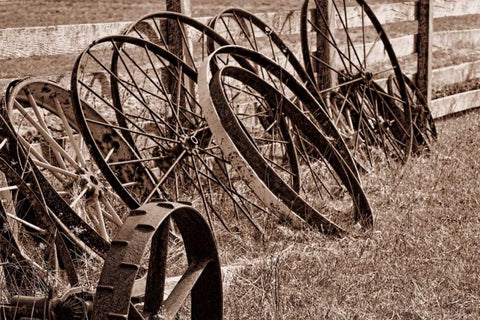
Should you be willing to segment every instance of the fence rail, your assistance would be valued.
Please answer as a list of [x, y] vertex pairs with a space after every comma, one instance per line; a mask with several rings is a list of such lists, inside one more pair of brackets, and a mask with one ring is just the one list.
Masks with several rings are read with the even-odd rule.
[[[113, 22], [107, 23], [84, 24], [0, 29], [0, 68], [2, 60], [43, 56], [51, 56], [67, 54], [75, 55], [79, 53], [94, 40], [104, 36], [121, 33], [131, 22]], [[471, 30], [462, 30], [435, 32], [431, 41], [433, 51], [439, 50], [460, 48], [471, 49], [480, 48], [480, 28]], [[468, 80], [480, 77], [480, 61], [474, 61], [432, 70], [432, 84], [436, 87]], [[382, 4], [371, 6], [382, 23], [393, 23], [417, 20], [419, 7], [418, 2], [409, 2], [390, 4]], [[300, 11], [291, 11], [289, 12], [270, 12], [257, 14], [260, 18], [284, 36], [298, 36], [299, 32]], [[480, 14], [480, 1], [462, 0], [434, 0], [433, 5], [433, 17], [440, 18], [467, 15], [474, 13]], [[390, 39], [398, 57], [406, 57], [418, 53], [417, 35], [412, 34]], [[449, 97], [440, 99], [431, 104], [434, 109], [440, 108], [438, 112], [434, 111], [435, 116], [443, 116], [448, 111], [455, 111], [463, 109]], [[470, 107], [475, 107], [480, 104], [479, 92], [473, 91], [458, 96], [459, 101], [468, 102]], [[357, 19], [358, 13], [352, 8], [347, 8], [347, 15], [349, 19], [349, 27], [358, 26], [361, 21]], [[292, 41], [292, 49], [296, 54], [300, 55], [300, 46], [298, 41]], [[68, 74], [46, 76], [52, 80], [67, 79]], [[4, 87], [11, 79], [0, 79], [0, 88]], [[198, 19], [206, 24], [209, 18], [203, 17]], [[439, 106], [440, 102], [448, 106], [444, 107]], [[19, 73], [19, 78], [26, 75]]]

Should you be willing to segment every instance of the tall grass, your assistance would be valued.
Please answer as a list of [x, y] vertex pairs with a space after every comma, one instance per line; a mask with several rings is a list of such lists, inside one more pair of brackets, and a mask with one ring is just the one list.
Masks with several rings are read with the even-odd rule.
[[476, 319], [480, 318], [480, 187], [480, 161], [477, 154], [480, 149], [480, 111], [475, 111], [458, 117], [438, 122], [439, 138], [429, 155], [414, 158], [405, 165], [386, 164], [365, 177], [364, 183], [376, 212], [374, 229], [366, 233], [351, 234], [342, 239], [331, 239], [310, 230], [294, 231], [280, 225], [267, 230], [266, 240], [253, 243], [250, 238], [237, 242], [247, 244], [235, 253], [229, 252], [227, 260], [233, 260], [236, 253], [238, 261], [246, 261], [245, 256], [262, 257], [242, 268], [230, 272], [225, 290], [225, 305], [226, 319], [458, 319]]

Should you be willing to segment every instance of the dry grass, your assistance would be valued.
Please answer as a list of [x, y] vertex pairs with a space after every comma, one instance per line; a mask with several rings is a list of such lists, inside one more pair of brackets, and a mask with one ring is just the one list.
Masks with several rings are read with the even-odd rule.
[[[480, 264], [477, 259], [480, 252], [479, 232], [480, 228], [480, 201], [479, 161], [476, 152], [480, 147], [480, 111], [437, 123], [440, 136], [430, 155], [414, 158], [405, 166], [385, 166], [365, 177], [365, 184], [376, 212], [376, 224], [374, 230], [365, 234], [350, 235], [341, 240], [329, 239], [312, 231], [296, 232], [278, 225], [270, 229], [264, 242], [252, 243], [245, 239], [246, 247], [236, 252], [238, 261], [246, 261], [245, 256], [262, 257], [256, 264], [243, 268], [232, 276], [225, 295], [226, 319], [249, 319], [253, 316], [262, 319], [477, 319], [480, 315]], [[232, 252], [224, 253], [232, 261]]]

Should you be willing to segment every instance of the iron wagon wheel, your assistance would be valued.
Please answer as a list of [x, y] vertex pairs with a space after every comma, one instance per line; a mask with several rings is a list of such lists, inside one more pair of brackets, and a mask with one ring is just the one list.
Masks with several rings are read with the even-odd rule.
[[[176, 56], [191, 68], [198, 72], [198, 63], [201, 63], [209, 54], [208, 46], [222, 46], [230, 44], [224, 37], [208, 26], [195, 19], [180, 13], [165, 11], [144, 15], [135, 21], [125, 30], [124, 34], [150, 41]], [[121, 105], [121, 99], [119, 95], [120, 86], [112, 78], [112, 95], [115, 104]], [[184, 84], [191, 95], [196, 96], [196, 83], [189, 82]], [[236, 61], [246, 68], [252, 69], [254, 68], [243, 59], [236, 57]], [[115, 51], [112, 59], [114, 62], [118, 60], [118, 56]], [[202, 110], [192, 110], [196, 113], [200, 113]], [[121, 124], [123, 120], [119, 118], [118, 120]], [[185, 104], [184, 100], [179, 102]]]
[[[248, 180], [254, 191], [277, 210], [282, 212], [286, 219], [299, 217], [324, 233], [338, 235], [357, 222], [366, 228], [371, 226], [373, 222], [371, 209], [357, 176], [351, 169], [329, 138], [309, 119], [303, 113], [292, 100], [251, 72], [235, 66], [227, 66], [221, 69], [209, 80], [207, 76], [207, 61], [201, 73], [202, 106], [212, 110], [206, 114], [213, 134], [244, 179]], [[248, 106], [239, 111], [234, 101], [241, 93], [250, 96], [253, 101], [263, 103], [266, 109], [270, 109], [272, 104], [265, 101], [275, 101], [276, 108], [271, 111], [289, 123], [289, 130], [296, 134], [291, 146], [296, 149], [299, 155], [302, 186], [298, 192], [293, 191], [290, 182], [292, 173], [282, 159], [274, 159], [271, 152], [264, 152], [265, 149], [279, 148], [287, 142], [283, 139], [281, 130], [266, 131], [252, 125], [252, 120], [259, 115], [256, 111], [249, 112]], [[296, 97], [302, 101], [302, 95], [309, 92], [304, 88], [305, 92], [298, 91]], [[250, 90], [242, 89], [248, 86]]]
[[[94, 161], [90, 159], [87, 147], [79, 131], [74, 115], [70, 92], [52, 82], [31, 78], [14, 83], [8, 90], [6, 105], [10, 123], [15, 133], [19, 143], [26, 151], [33, 164], [37, 177], [41, 183], [47, 197], [46, 202], [54, 204], [56, 208], [55, 212], [63, 212], [59, 218], [69, 230], [83, 229], [86, 224], [92, 227], [79, 234], [79, 239], [87, 243], [96, 242], [98, 237], [103, 238], [106, 243], [110, 241], [111, 236], [122, 223], [122, 217], [126, 212], [126, 206], [104, 179]], [[100, 122], [104, 121], [102, 117], [85, 104], [86, 113]], [[92, 248], [98, 252], [99, 248]]]
[[[367, 167], [375, 166], [372, 157], [372, 151], [380, 148], [379, 156], [406, 161], [411, 153], [413, 140], [411, 107], [408, 100], [406, 87], [398, 61], [389, 39], [374, 13], [364, 0], [357, 0], [355, 6], [348, 0], [306, 1], [302, 5], [301, 18], [302, 52], [305, 66], [312, 79], [316, 79], [319, 92], [330, 102], [330, 97], [335, 98], [329, 105], [334, 122], [342, 123], [344, 134], [349, 137], [354, 154], [363, 154], [363, 164]], [[398, 80], [399, 95], [395, 97], [389, 94], [386, 88], [380, 85], [381, 80], [393, 72]], [[316, 14], [310, 16], [310, 8], [314, 8]], [[312, 46], [316, 44], [316, 50], [312, 51]], [[400, 110], [395, 104], [402, 106]]]
[[[407, 91], [409, 100], [412, 107], [412, 113], [413, 133], [415, 138], [413, 146], [413, 153], [419, 153], [423, 150], [429, 150], [431, 145], [437, 138], [437, 133], [435, 123], [426, 99], [425, 97], [414, 83], [408, 76], [404, 75], [404, 79], [407, 85]], [[389, 94], [393, 96], [398, 96], [398, 84], [395, 76], [390, 75], [387, 84]]]
[[[197, 73], [183, 61], [164, 49], [143, 39], [125, 36], [114, 36], [100, 39], [88, 47], [77, 59], [72, 76], [72, 88], [75, 110], [80, 129], [89, 145], [93, 156], [109, 181], [130, 207], [135, 208], [155, 198], [177, 201], [188, 201], [201, 208], [213, 227], [214, 218], [229, 229], [227, 206], [231, 204], [235, 215], [242, 215], [257, 228], [261, 229], [252, 216], [254, 212], [264, 211], [263, 205], [248, 194], [248, 189], [241, 180], [230, 175], [229, 163], [213, 140], [197, 97], [191, 93], [186, 83], [196, 83]], [[99, 123], [85, 113], [79, 99], [84, 99], [95, 110], [105, 118], [106, 122]], [[102, 84], [90, 85], [92, 74], [104, 74]], [[127, 146], [122, 150], [118, 149], [116, 140]]]
[[[292, 99], [298, 107], [302, 109], [304, 113], [321, 128], [323, 133], [328, 136], [342, 156], [353, 172], [358, 176], [357, 168], [357, 164], [352, 158], [350, 151], [336, 126], [332, 121], [321, 104], [301, 83], [296, 80], [294, 76], [282, 67], [267, 57], [253, 50], [239, 46], [232, 45], [219, 48], [207, 59], [204, 65], [212, 75], [223, 65], [225, 61], [229, 61], [229, 65], [239, 65], [228, 57], [233, 56], [243, 58], [253, 66], [256, 74], [261, 75], [262, 79], [273, 86], [283, 94]], [[262, 125], [264, 130], [270, 130], [271, 125], [265, 129], [265, 122], [275, 125], [282, 125], [282, 122], [272, 122], [273, 117], [264, 111], [259, 113], [259, 124]], [[297, 97], [298, 91], [303, 93], [303, 100]], [[295, 162], [296, 157], [289, 158], [287, 153], [285, 158]], [[296, 166], [292, 162], [291, 167]], [[269, 120], [260, 119], [263, 117]]]
[[[85, 272], [94, 270], [94, 264], [92, 259], [88, 261], [81, 251], [70, 250], [71, 239], [75, 239], [74, 232], [60, 226], [52, 210], [48, 205], [41, 188], [41, 182], [37, 179], [31, 162], [22, 146], [18, 142], [8, 120], [1, 115], [0, 120], [0, 134], [1, 138], [0, 151], [0, 200], [0, 223], [2, 227], [2, 232], [0, 236], [0, 252], [2, 280], [0, 288], [0, 308], [3, 316], [7, 319], [42, 316], [42, 302], [57, 295], [64, 289], [81, 285]], [[20, 301], [27, 301], [31, 303], [20, 305]]]
[[[158, 319], [175, 319], [179, 315], [193, 319], [222, 319], [222, 286], [220, 265], [215, 242], [209, 226], [199, 212], [185, 204], [166, 202], [145, 204], [132, 211], [114, 240], [105, 262], [96, 291], [93, 312], [93, 319]], [[166, 283], [168, 261], [166, 259], [168, 249], [166, 245], [170, 218], [174, 221], [182, 236], [186, 255], [187, 267], [171, 292]], [[151, 254], [145, 255], [149, 247]], [[189, 298], [191, 303], [186, 302]]]

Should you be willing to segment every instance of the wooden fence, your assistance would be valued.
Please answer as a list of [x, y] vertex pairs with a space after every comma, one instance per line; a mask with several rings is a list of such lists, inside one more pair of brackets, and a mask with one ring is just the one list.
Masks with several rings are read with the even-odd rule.
[[[462, 0], [420, 0], [398, 3], [373, 5], [372, 8], [382, 24], [419, 21], [418, 34], [411, 34], [390, 39], [398, 57], [412, 56], [418, 61], [416, 69], [421, 87], [431, 96], [432, 88], [462, 82], [480, 77], [480, 61], [468, 62], [436, 69], [432, 69], [432, 52], [448, 49], [453, 50], [467, 49], [480, 52], [480, 29], [432, 32], [432, 24], [433, 18], [453, 17], [480, 13], [480, 1]], [[77, 55], [94, 40], [104, 36], [121, 33], [131, 22], [111, 22], [103, 23], [0, 29], [0, 69], [5, 61], [15, 59], [39, 57], [40, 56]], [[480, 106], [480, 89], [433, 100], [431, 106], [434, 117], [440, 117], [474, 107]], [[278, 32], [285, 36], [299, 35], [300, 11], [259, 13], [258, 16]], [[167, 0], [167, 8], [176, 11], [190, 12], [188, 0]], [[56, 80], [65, 79], [68, 84], [69, 73], [45, 77]], [[292, 50], [299, 54], [301, 46], [298, 41], [292, 44]], [[11, 79], [0, 79], [0, 88], [4, 88]], [[352, 27], [361, 21], [355, 21], [353, 11], [349, 23]], [[21, 77], [28, 75], [29, 69], [23, 73], [14, 76]], [[203, 17], [198, 19], [206, 23], [209, 18]]]

